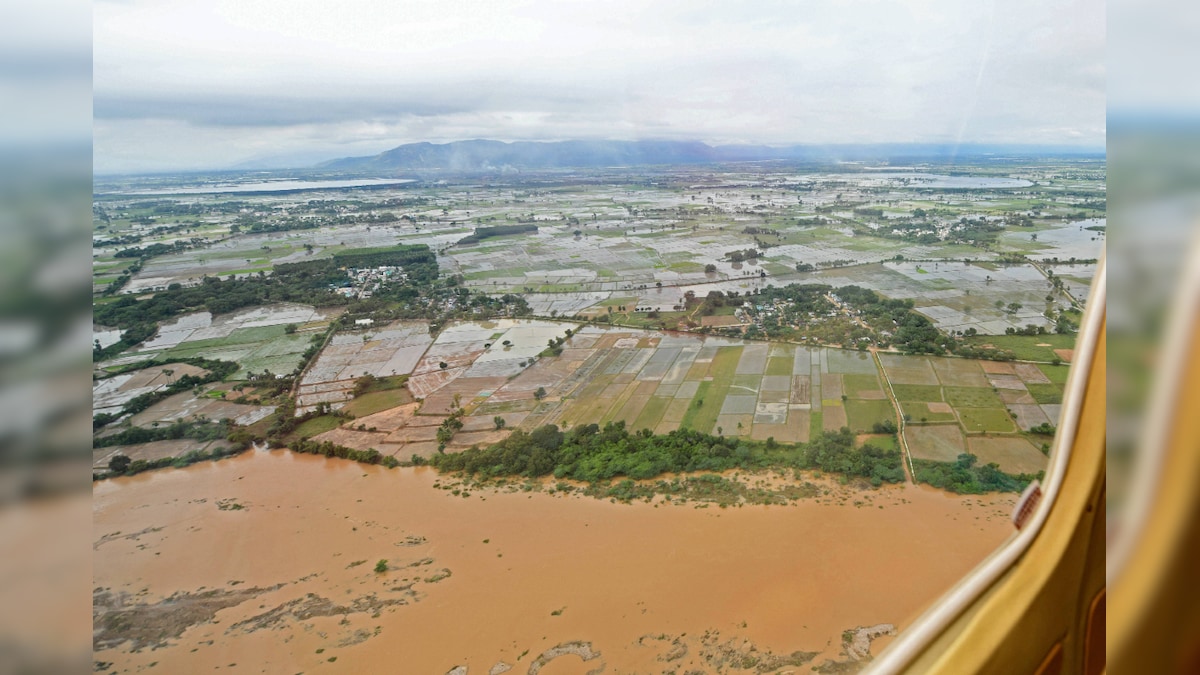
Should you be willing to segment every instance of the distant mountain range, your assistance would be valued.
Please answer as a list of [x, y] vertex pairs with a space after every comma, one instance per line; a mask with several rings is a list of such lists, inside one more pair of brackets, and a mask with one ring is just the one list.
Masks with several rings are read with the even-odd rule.
[[749, 145], [712, 146], [696, 141], [602, 141], [504, 142], [489, 140], [471, 140], [437, 144], [422, 142], [402, 145], [374, 156], [342, 158], [321, 163], [316, 168], [350, 171], [417, 170], [440, 170], [468, 172], [525, 169], [620, 167], [646, 165], [697, 165], [728, 162], [784, 160], [806, 162], [866, 161], [906, 159], [945, 160], [968, 157], [995, 156], [1103, 156], [1104, 149], [1067, 146], [920, 144], [830, 145], [799, 145], [780, 147]]

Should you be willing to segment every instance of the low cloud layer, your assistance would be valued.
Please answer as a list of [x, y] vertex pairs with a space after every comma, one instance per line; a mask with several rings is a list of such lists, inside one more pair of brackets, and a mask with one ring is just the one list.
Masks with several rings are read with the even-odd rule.
[[99, 1], [94, 10], [95, 167], [102, 172], [226, 167], [266, 158], [293, 164], [350, 154], [371, 154], [405, 142], [492, 138], [501, 140], [622, 139], [695, 139], [712, 143], [997, 142], [1104, 145], [1104, 5], [1095, 1], [964, 3], [957, 0], [814, 2], [495, 2], [462, 1], [325, 3], [309, 1]]

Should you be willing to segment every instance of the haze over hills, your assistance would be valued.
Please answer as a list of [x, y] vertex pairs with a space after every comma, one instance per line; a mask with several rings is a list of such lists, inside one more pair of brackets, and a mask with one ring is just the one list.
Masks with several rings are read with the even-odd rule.
[[1009, 155], [1032, 156], [1103, 156], [1104, 149], [1078, 146], [915, 144], [862, 144], [770, 146], [754, 145], [733, 145], [713, 146], [697, 141], [605, 141], [505, 142], [490, 140], [470, 140], [436, 144], [426, 142], [405, 144], [373, 156], [341, 158], [317, 164], [322, 169], [351, 170], [437, 169], [459, 171], [585, 167], [608, 167], [642, 165], [688, 165], [727, 162], [784, 160], [821, 162], [911, 159], [946, 160], [969, 156]]

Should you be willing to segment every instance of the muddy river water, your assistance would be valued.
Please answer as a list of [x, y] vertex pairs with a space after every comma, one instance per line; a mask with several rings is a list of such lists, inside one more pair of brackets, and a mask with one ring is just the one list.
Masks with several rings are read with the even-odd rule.
[[[466, 497], [433, 487], [440, 477], [432, 469], [387, 469], [281, 451], [256, 451], [225, 461], [101, 482], [94, 485], [94, 658], [107, 672], [426, 673], [518, 673], [741, 672], [808, 671], [827, 660], [843, 660], [843, 631], [885, 623], [901, 628], [1008, 536], [1012, 496], [961, 497], [912, 486], [860, 491], [837, 488], [843, 495], [789, 504], [722, 509], [660, 503], [616, 504], [587, 497], [475, 490]], [[889, 638], [881, 637], [870, 648], [876, 655]]]

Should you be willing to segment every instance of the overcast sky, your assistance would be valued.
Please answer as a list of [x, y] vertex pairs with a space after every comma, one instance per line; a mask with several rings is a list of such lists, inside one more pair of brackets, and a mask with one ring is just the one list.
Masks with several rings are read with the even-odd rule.
[[263, 158], [297, 166], [332, 157], [373, 154], [406, 142], [463, 140], [682, 139], [726, 143], [980, 142], [1103, 146], [1105, 138], [1105, 7], [1101, 0], [850, 0], [614, 1], [402, 0], [329, 2], [325, 0], [99, 0], [94, 6], [94, 160], [97, 173], [230, 167]]

